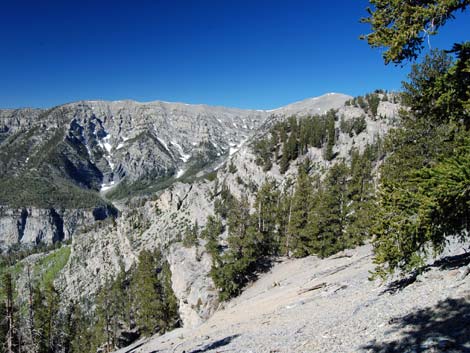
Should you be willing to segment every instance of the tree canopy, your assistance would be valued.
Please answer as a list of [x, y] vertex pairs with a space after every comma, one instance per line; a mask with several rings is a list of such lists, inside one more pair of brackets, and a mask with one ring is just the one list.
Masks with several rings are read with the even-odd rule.
[[371, 7], [367, 9], [369, 16], [361, 19], [361, 22], [370, 24], [372, 32], [360, 37], [366, 40], [371, 47], [382, 48], [386, 49], [382, 55], [386, 64], [391, 63], [399, 64], [404, 61], [416, 59], [424, 47], [426, 38], [433, 35], [437, 34], [439, 28], [446, 24], [447, 21], [453, 19], [456, 12], [465, 10], [470, 4], [470, 0], [426, 0], [422, 1], [410, 0], [370, 0]]
[[[408, 81], [403, 83], [402, 103], [407, 107], [401, 112], [401, 126], [389, 133], [386, 143], [388, 156], [382, 167], [379, 190], [377, 219], [373, 232], [375, 236], [374, 243], [376, 274], [384, 276], [397, 270], [408, 271], [417, 269], [424, 264], [424, 259], [430, 252], [439, 253], [443, 248], [449, 236], [468, 236], [469, 227], [467, 221], [470, 204], [468, 192], [469, 175], [470, 99], [470, 42], [455, 44], [451, 50], [445, 51], [433, 50], [419, 63], [413, 65]], [[458, 11], [464, 11], [470, 3], [468, 0], [438, 0], [426, 1], [396, 0], [391, 1], [371, 0], [374, 9], [368, 9], [370, 17], [361, 20], [372, 25], [372, 33], [363, 37], [373, 47], [383, 47], [387, 49], [384, 53], [385, 63], [399, 63], [417, 58], [424, 46], [425, 37], [436, 34], [438, 29]]]

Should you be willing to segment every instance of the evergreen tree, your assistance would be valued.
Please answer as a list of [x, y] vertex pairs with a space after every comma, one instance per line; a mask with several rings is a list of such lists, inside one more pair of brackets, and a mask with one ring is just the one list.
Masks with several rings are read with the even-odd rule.
[[136, 322], [143, 335], [150, 335], [158, 331], [162, 326], [162, 315], [163, 309], [162, 292], [162, 288], [157, 276], [158, 263], [162, 260], [159, 251], [154, 254], [147, 250], [143, 250], [139, 255], [138, 264], [133, 279], [133, 291], [136, 309], [135, 316]]
[[186, 247], [193, 247], [198, 245], [199, 244], [198, 239], [199, 227], [196, 220], [196, 222], [191, 226], [187, 226], [183, 239], [183, 245]]
[[279, 253], [286, 256], [289, 256], [290, 246], [290, 235], [288, 231], [291, 218], [292, 218], [292, 202], [295, 182], [289, 177], [285, 180], [282, 192], [281, 191], [278, 206], [278, 214], [277, 218], [279, 233]]
[[96, 352], [96, 346], [94, 345], [96, 341], [94, 337], [96, 330], [95, 323], [86, 315], [80, 304], [72, 304], [73, 310], [72, 322], [74, 326], [72, 329], [71, 340], [71, 351], [75, 353], [80, 352]]
[[227, 221], [228, 225], [227, 249], [222, 253], [218, 244], [215, 240], [208, 240], [211, 242], [209, 251], [213, 254], [213, 267], [211, 273], [212, 277], [217, 288], [219, 288], [219, 296], [221, 300], [226, 300], [234, 296], [239, 294], [243, 286], [253, 277], [257, 267], [256, 265], [261, 258], [259, 234], [254, 225], [255, 220], [249, 213], [249, 204], [247, 198], [243, 198], [239, 201], [234, 198], [230, 212], [229, 217]]
[[426, 37], [437, 33], [437, 30], [449, 20], [454, 18], [455, 13], [466, 10], [470, 4], [470, 0], [457, 0], [453, 1], [441, 0], [431, 0], [423, 2], [419, 1], [395, 0], [369, 0], [373, 8], [368, 8], [369, 17], [361, 18], [361, 22], [370, 24], [372, 32], [360, 38], [367, 40], [368, 44], [372, 47], [387, 48], [383, 53], [384, 63], [392, 63], [399, 64], [406, 60], [412, 60], [416, 59], [423, 48]]
[[333, 159], [334, 157], [333, 148], [335, 144], [336, 131], [335, 130], [335, 124], [336, 114], [334, 110], [331, 110], [327, 112], [326, 123], [327, 141], [324, 154], [324, 158], [329, 161]]
[[308, 235], [306, 231], [306, 227], [308, 220], [308, 215], [310, 210], [313, 206], [313, 190], [312, 181], [305, 168], [300, 167], [299, 171], [290, 209], [289, 213], [290, 217], [287, 229], [286, 240], [286, 252], [288, 256], [292, 255], [296, 257], [301, 257], [305, 256], [309, 253], [308, 244]]
[[162, 265], [161, 274], [162, 296], [162, 300], [164, 305], [162, 319], [162, 329], [164, 332], [175, 328], [179, 326], [179, 322], [178, 301], [173, 291], [172, 287], [171, 272], [170, 267], [167, 261], [164, 261]]
[[272, 166], [272, 162], [273, 154], [272, 152], [277, 144], [276, 134], [272, 132], [272, 138], [270, 139], [265, 138], [257, 141], [253, 146], [253, 150], [256, 156], [256, 163], [263, 166], [263, 171], [269, 171]]
[[[377, 221], [374, 229], [375, 237], [374, 246], [376, 274], [384, 276], [397, 270], [409, 271], [422, 265], [426, 249], [430, 246], [437, 252], [441, 251], [450, 229], [461, 235], [461, 225], [442, 205], [451, 204], [456, 208], [460, 203], [446, 184], [458, 175], [463, 175], [452, 161], [453, 154], [467, 143], [470, 125], [470, 43], [455, 44], [452, 50], [456, 57], [455, 62], [450, 56], [438, 51], [431, 52], [421, 63], [413, 66], [408, 82], [404, 84], [403, 102], [410, 108], [402, 114], [401, 128], [390, 132], [387, 143], [390, 154], [381, 171]], [[469, 1], [453, 1], [435, 0], [424, 3], [418, 2], [371, 0], [375, 8], [369, 11], [370, 17], [362, 20], [372, 25], [372, 33], [365, 37], [372, 47], [383, 46], [387, 48], [384, 54], [385, 62], [400, 63], [417, 57], [423, 46], [423, 33], [432, 34], [459, 10], [464, 10], [470, 5]], [[440, 191], [429, 191], [429, 185], [435, 185]], [[465, 163], [464, 153], [458, 163]]]
[[377, 115], [378, 107], [380, 103], [380, 98], [378, 94], [376, 93], [372, 93], [374, 94], [370, 94], [366, 95], [366, 98], [369, 109], [372, 116], [373, 117], [375, 118]]
[[311, 240], [309, 245], [311, 253], [317, 254], [322, 257], [328, 256], [345, 248], [351, 244], [346, 243], [345, 234], [349, 209], [347, 195], [348, 187], [347, 183], [348, 173], [348, 167], [343, 163], [338, 163], [331, 168], [317, 197], [318, 202], [307, 216], [309, 226], [306, 232], [306, 238]]
[[259, 251], [264, 255], [270, 255], [277, 254], [279, 249], [278, 212], [280, 194], [274, 181], [266, 181], [261, 187], [257, 193], [254, 205], [255, 212], [254, 216], [256, 220], [256, 230], [258, 234], [257, 237], [259, 239], [260, 247]]
[[351, 155], [351, 167], [350, 169], [351, 179], [348, 183], [348, 196], [349, 208], [348, 221], [346, 231], [346, 243], [350, 246], [362, 244], [365, 239], [370, 237], [375, 215], [375, 203], [372, 170], [373, 166], [370, 154], [370, 147], [367, 145], [363, 154], [354, 149]]
[[221, 251], [218, 240], [219, 239], [219, 235], [223, 233], [223, 225], [220, 219], [213, 216], [208, 216], [205, 228], [201, 232], [201, 238], [206, 240], [206, 249], [211, 256], [213, 262], [213, 266], [217, 266], [219, 262], [220, 258], [220, 253]]
[[60, 332], [58, 332], [59, 326], [59, 310], [60, 298], [59, 294], [51, 282], [47, 282], [43, 291], [38, 285], [35, 289], [34, 294], [34, 310], [35, 330], [38, 335], [38, 353], [48, 353], [56, 351], [60, 340], [59, 337]]
[[2, 290], [4, 297], [2, 308], [3, 314], [1, 317], [0, 326], [0, 338], [2, 338], [2, 347], [6, 353], [15, 353], [18, 349], [18, 330], [16, 321], [17, 317], [17, 310], [14, 301], [14, 284], [13, 279], [10, 273], [8, 272], [3, 274], [2, 283]]

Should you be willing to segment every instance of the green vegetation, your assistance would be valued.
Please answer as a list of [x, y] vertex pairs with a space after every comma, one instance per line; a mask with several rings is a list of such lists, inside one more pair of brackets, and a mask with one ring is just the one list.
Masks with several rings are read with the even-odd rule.
[[[206, 248], [213, 260], [211, 275], [218, 289], [221, 300], [226, 300], [239, 294], [243, 287], [261, 271], [269, 267], [273, 256], [288, 256], [301, 257], [309, 255], [328, 256], [341, 250], [361, 244], [370, 237], [374, 216], [373, 211], [375, 203], [372, 172], [375, 164], [381, 156], [377, 146], [367, 146], [362, 154], [353, 149], [351, 166], [341, 162], [336, 162], [326, 175], [325, 182], [308, 174], [313, 169], [309, 161], [299, 167], [297, 180], [281, 190], [277, 184], [272, 181], [266, 181], [256, 193], [252, 213], [247, 198], [238, 199], [232, 195], [226, 185], [222, 184], [220, 192], [216, 192], [215, 207], [216, 217], [210, 217], [205, 228], [200, 232], [200, 237], [206, 240]], [[226, 228], [228, 233], [226, 244], [219, 244], [218, 239]]]
[[[425, 57], [421, 63], [413, 65], [408, 81], [403, 84], [402, 102], [410, 108], [402, 113], [400, 127], [388, 135], [387, 142], [389, 156], [382, 167], [379, 194], [377, 219], [374, 229], [376, 236], [374, 243], [376, 269], [375, 275], [386, 276], [397, 271], [405, 272], [419, 270], [428, 254], [441, 252], [449, 236], [459, 236], [463, 239], [468, 238], [469, 188], [470, 90], [470, 42], [455, 45], [447, 52], [435, 50]], [[436, 34], [438, 29], [454, 16], [457, 11], [466, 9], [470, 4], [469, 0], [451, 1], [437, 0], [422, 2], [371, 0], [373, 8], [369, 10], [369, 17], [362, 20], [372, 26], [372, 32], [364, 37], [372, 47], [385, 47], [384, 57], [385, 63], [393, 62], [397, 64], [416, 59], [422, 49], [425, 36]]]
[[[286, 179], [282, 186], [269, 179], [258, 189], [238, 175], [235, 179], [255, 194], [251, 205], [247, 197], [236, 198], [224, 182], [219, 183], [214, 172], [204, 176], [216, 182], [210, 197], [214, 200], [215, 216], [210, 216], [202, 230], [195, 224], [187, 227], [183, 239], [183, 246], [198, 246], [201, 239], [212, 258], [211, 276], [223, 301], [235, 296], [261, 272], [269, 268], [276, 256], [299, 257], [314, 255], [325, 257], [372, 239], [374, 247], [375, 276], [386, 276], [397, 271], [405, 272], [419, 270], [428, 254], [442, 251], [449, 236], [469, 238], [470, 197], [470, 43], [457, 44], [448, 52], [434, 51], [413, 67], [399, 100], [409, 108], [401, 112], [400, 125], [387, 136], [384, 149], [380, 140], [362, 150], [352, 149], [350, 163], [337, 159], [333, 151], [337, 134], [335, 123], [339, 118], [333, 110], [324, 115], [299, 119], [292, 117], [275, 125], [266, 137], [253, 143], [257, 163], [267, 172], [277, 163], [284, 174], [295, 160], [299, 163], [296, 180]], [[160, 251], [142, 251], [136, 266], [127, 272], [122, 269], [116, 279], [106, 281], [95, 298], [61, 305], [59, 292], [54, 286], [54, 280], [70, 258], [70, 246], [65, 246], [39, 258], [31, 274], [20, 260], [31, 253], [24, 249], [0, 257], [1, 286], [0, 327], [0, 351], [14, 352], [30, 350], [39, 353], [62, 352], [109, 352], [142, 336], [165, 332], [179, 326], [177, 299], [172, 291], [170, 270]], [[0, 202], [18, 206], [52, 207], [58, 204], [70, 207], [84, 207], [104, 203], [97, 194], [64, 180], [53, 166], [60, 165], [60, 156], [53, 151], [63, 138], [62, 132], [56, 131], [29, 163], [39, 170], [20, 176], [14, 159], [30, 151], [22, 132], [7, 138], [2, 144], [0, 155]], [[423, 2], [371, 0], [370, 16], [362, 21], [372, 25], [372, 32], [366, 38], [371, 46], [388, 48], [384, 54], [385, 63], [398, 63], [416, 58], [423, 45], [423, 32], [432, 35], [458, 10], [465, 10], [470, 2], [435, 0]], [[149, 178], [133, 184], [122, 183], [108, 194], [114, 199], [161, 190], [175, 181], [174, 177], [167, 176], [160, 179]], [[362, 108], [369, 117], [377, 118], [379, 101], [396, 101], [396, 95], [377, 92], [353, 99], [345, 104]], [[300, 164], [298, 158], [304, 156], [310, 147], [322, 148], [324, 159], [332, 162], [329, 170], [323, 176], [308, 159]], [[353, 137], [367, 129], [365, 116], [339, 121], [340, 131]], [[202, 154], [180, 180], [190, 181], [215, 158], [209, 149], [207, 154]], [[26, 270], [28, 274], [21, 303], [15, 287], [18, 275]], [[149, 226], [137, 218], [132, 220], [134, 229], [141, 231]], [[382, 161], [379, 180], [373, 175]], [[236, 167], [229, 163], [228, 172], [236, 174]], [[39, 169], [43, 161], [50, 167]], [[11, 168], [16, 174], [5, 173]]]
[[91, 208], [99, 206], [103, 206], [107, 204], [95, 191], [85, 189], [63, 179], [57, 179], [52, 182], [50, 178], [32, 174], [19, 177], [8, 177], [0, 178], [0, 204], [18, 208], [31, 206], [39, 208], [55, 208], [59, 207], [66, 208]]
[[[387, 93], [384, 91], [379, 89], [371, 93], [367, 94], [364, 96], [359, 96], [352, 99], [346, 102], [346, 105], [351, 106], [358, 107], [364, 110], [371, 118], [375, 119], [380, 118], [378, 115], [378, 107], [381, 101], [388, 101], [389, 99]], [[392, 95], [393, 99], [392, 101], [395, 102], [395, 96]]]
[[459, 11], [464, 11], [470, 4], [470, 0], [456, 0], [452, 1], [444, 0], [417, 1], [395, 0], [369, 0], [372, 7], [368, 9], [369, 17], [363, 18], [361, 22], [371, 24], [371, 33], [362, 36], [368, 43], [371, 47], [384, 48], [383, 57], [386, 64], [392, 62], [396, 64], [402, 63], [403, 61], [416, 59], [423, 48], [426, 37], [437, 34], [438, 29], [442, 26], [449, 20], [453, 19], [455, 14]]
[[86, 312], [84, 306], [78, 306], [81, 316], [81, 320], [76, 322], [76, 334], [72, 342], [72, 352], [94, 352], [98, 349], [108, 352], [116, 349], [122, 346], [122, 332], [132, 333], [131, 340], [124, 343], [128, 344], [142, 335], [148, 336], [157, 333], [163, 333], [178, 326], [179, 322], [177, 301], [171, 287], [171, 274], [168, 263], [162, 259], [159, 249], [152, 252], [145, 250], [140, 253], [137, 266], [127, 272], [122, 270], [114, 281], [107, 281], [98, 294], [96, 302], [97, 306], [95, 312]]
[[[16, 353], [19, 349], [41, 353], [62, 351], [67, 352], [93, 353], [98, 350], [109, 352], [130, 343], [141, 336], [168, 331], [179, 325], [177, 300], [171, 288], [171, 274], [168, 263], [162, 259], [160, 251], [142, 251], [137, 265], [128, 272], [121, 270], [115, 280], [106, 282], [95, 298], [89, 301], [61, 303], [61, 294], [53, 284], [54, 278], [68, 260], [71, 248], [67, 246], [54, 251], [37, 261], [32, 272], [26, 272], [26, 282], [22, 296], [15, 295], [15, 287], [16, 277], [11, 274], [11, 269], [3, 272], [2, 277], [3, 281], [0, 290], [2, 301], [0, 312], [3, 318], [11, 314], [12, 322], [0, 321], [0, 339], [4, 342], [10, 338]], [[4, 352], [4, 347], [0, 346], [0, 352]], [[121, 335], [124, 331], [129, 335]], [[3, 305], [8, 300], [8, 305]]]
[[[397, 270], [408, 271], [419, 268], [423, 263], [424, 258], [429, 251], [441, 252], [448, 235], [465, 235], [467, 230], [463, 223], [467, 216], [465, 202], [468, 195], [465, 189], [468, 152], [468, 129], [470, 118], [464, 107], [465, 101], [456, 98], [465, 94], [458, 81], [460, 76], [454, 75], [457, 63], [452, 63], [448, 55], [441, 52], [434, 52], [420, 64], [414, 66], [408, 83], [404, 85], [403, 100], [410, 105], [410, 111], [402, 116], [402, 127], [389, 134], [387, 144], [391, 153], [383, 167], [380, 189], [380, 217], [375, 229], [377, 236], [375, 243], [377, 274], [384, 276]], [[461, 221], [455, 218], [457, 214], [461, 217]], [[454, 185], [454, 189], [448, 185]]]
[[34, 277], [38, 279], [38, 284], [41, 288], [45, 288], [49, 285], [51, 285], [58, 274], [64, 267], [67, 263], [70, 256], [71, 250], [71, 246], [63, 246], [42, 258], [35, 264], [34, 273]]
[[191, 226], [187, 225], [183, 238], [183, 245], [188, 248], [190, 247], [197, 246], [199, 242], [198, 241], [199, 225], [198, 227], [197, 221]]
[[[82, 150], [67, 137], [64, 128], [48, 127], [39, 121], [34, 126], [26, 130], [21, 130], [7, 138], [0, 147], [0, 205], [8, 205], [16, 208], [25, 207], [52, 208], [90, 208], [107, 204], [95, 190], [100, 182], [100, 174], [96, 167], [87, 161], [83, 146]], [[65, 108], [61, 107], [42, 113], [48, 115], [48, 119], [63, 120], [68, 112]]]
[[142, 196], [154, 194], [167, 188], [177, 181], [185, 183], [192, 183], [199, 180], [213, 180], [217, 175], [212, 172], [208, 172], [199, 177], [196, 177], [197, 174], [209, 167], [214, 162], [217, 157], [216, 152], [211, 144], [207, 143], [203, 143], [198, 147], [202, 150], [188, 162], [189, 166], [181, 177], [177, 179], [174, 170], [166, 175], [160, 175], [156, 174], [147, 176], [131, 183], [124, 179], [116, 186], [106, 193], [106, 198], [113, 200], [120, 200], [136, 196]]
[[357, 135], [364, 131], [367, 127], [367, 123], [364, 116], [360, 116], [360, 117], [353, 118], [349, 120], [345, 120], [343, 116], [341, 119], [340, 124], [340, 129], [342, 133], [346, 133], [351, 137], [353, 137], [355, 133]]
[[256, 163], [263, 167], [264, 172], [270, 170], [274, 162], [279, 164], [281, 173], [285, 173], [289, 167], [291, 161], [306, 153], [309, 147], [324, 148], [325, 159], [330, 160], [334, 158], [333, 151], [336, 137], [335, 122], [338, 118], [335, 111], [331, 110], [326, 115], [318, 116], [310, 116], [305, 118], [299, 119], [293, 116], [289, 117], [287, 121], [277, 123], [270, 131], [270, 137], [260, 139], [252, 145], [254, 151], [256, 155]]
[[160, 177], [156, 177], [155, 179], [150, 178], [146, 178], [130, 183], [125, 179], [120, 182], [117, 186], [113, 187], [110, 191], [106, 193], [106, 198], [113, 200], [119, 200], [131, 197], [132, 196], [138, 196], [147, 195], [158, 192], [165, 189], [175, 182], [176, 179], [172, 176], [164, 176]]
[[[25, 250], [18, 250], [17, 253], [12, 252], [2, 255], [2, 260], [0, 266], [0, 272], [4, 280], [4, 285], [0, 287], [0, 296], [2, 303], [6, 300], [10, 301], [10, 309], [4, 306], [0, 309], [10, 313], [12, 320], [8, 325], [3, 326], [4, 322], [0, 325], [0, 337], [13, 336], [9, 338], [14, 342], [14, 352], [24, 349], [26, 336], [29, 347], [34, 347], [35, 351], [39, 353], [55, 351], [55, 347], [67, 347], [68, 336], [56, 328], [57, 324], [64, 324], [63, 329], [66, 325], [65, 318], [59, 314], [60, 304], [59, 294], [53, 285], [54, 279], [67, 262], [70, 254], [70, 246], [64, 246], [39, 259], [34, 265], [33, 271], [20, 260], [21, 256], [25, 254]], [[15, 285], [20, 274], [27, 280], [23, 285], [21, 296]], [[2, 345], [0, 352], [4, 351]]]

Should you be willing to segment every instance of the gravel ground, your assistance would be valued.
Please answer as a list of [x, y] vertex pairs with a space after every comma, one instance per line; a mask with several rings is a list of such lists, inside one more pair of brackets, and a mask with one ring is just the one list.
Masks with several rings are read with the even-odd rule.
[[368, 280], [369, 272], [373, 269], [371, 247], [367, 245], [322, 260], [312, 257], [295, 260], [286, 260], [275, 265], [270, 272], [263, 275], [239, 297], [228, 303], [203, 324], [193, 329], [178, 329], [165, 335], [138, 342], [118, 352], [164, 352], [183, 353], [222, 352], [376, 352], [470, 352], [470, 274], [465, 276], [469, 268], [470, 254], [464, 254], [462, 246], [456, 246], [445, 254], [446, 258], [430, 265], [426, 272], [410, 280], [383, 283]]

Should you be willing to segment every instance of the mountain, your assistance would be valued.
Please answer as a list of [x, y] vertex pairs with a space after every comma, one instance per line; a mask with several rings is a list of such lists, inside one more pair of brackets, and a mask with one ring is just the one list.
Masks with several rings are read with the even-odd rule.
[[[210, 245], [220, 254], [229, 253], [233, 244], [230, 228], [236, 222], [260, 210], [254, 205], [265, 183], [273, 182], [278, 193], [292, 206], [297, 180], [304, 169], [313, 182], [327, 183], [330, 170], [345, 165], [350, 169], [359, 156], [368, 160], [367, 180], [361, 185], [371, 189], [377, 176], [377, 169], [383, 159], [382, 139], [396, 123], [400, 106], [397, 95], [374, 92], [364, 105], [346, 95], [330, 94], [296, 103], [271, 111], [246, 110], [162, 102], [140, 103], [129, 101], [108, 102], [94, 101], [72, 103], [47, 110], [1, 110], [0, 177], [0, 245], [3, 249], [20, 249], [8, 271], [14, 271], [18, 293], [27, 293], [30, 280], [26, 268], [32, 269], [33, 281], [40, 285], [53, 284], [64, 310], [72, 303], [77, 303], [94, 326], [100, 299], [110, 294], [109, 283], [125, 275], [128, 288], [145, 252], [158, 250], [163, 266], [156, 272], [171, 291], [177, 308], [178, 323], [188, 329], [198, 326], [210, 318], [222, 304], [220, 283], [215, 282], [216, 259]], [[123, 347], [140, 335], [134, 324], [121, 323], [115, 333]], [[202, 235], [213, 216], [222, 219], [221, 228], [214, 234]], [[195, 240], [187, 241], [191, 229], [196, 229]], [[242, 290], [247, 283], [243, 281], [236, 290]], [[242, 278], [256, 278], [256, 272]], [[349, 174], [344, 181], [355, 177]], [[285, 214], [293, 207], [286, 207]], [[170, 274], [162, 279], [162, 273]]]
[[[188, 181], [209, 171], [226, 160], [273, 115], [280, 116], [285, 114], [284, 108], [274, 112], [161, 102], [140, 103], [133, 101], [82, 101], [44, 110], [34, 109], [0, 110], [0, 221], [4, 230], [0, 242], [4, 247], [16, 243], [36, 243], [70, 239], [83, 219], [101, 220], [109, 216], [116, 216], [117, 212], [109, 200], [121, 199], [162, 190], [177, 180]], [[314, 111], [336, 108], [352, 97], [342, 95], [331, 94], [297, 103], [292, 106]], [[286, 111], [293, 112], [297, 109], [287, 105]]]
[[268, 111], [275, 114], [288, 116], [293, 115], [301, 116], [321, 114], [325, 114], [328, 110], [333, 109], [337, 109], [344, 105], [344, 103], [353, 97], [346, 95], [338, 93], [328, 93], [318, 97], [314, 97], [310, 98], [300, 101], [292, 103], [280, 108]]

